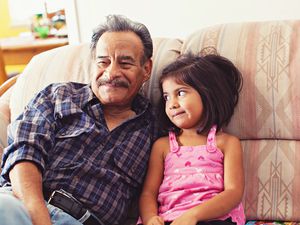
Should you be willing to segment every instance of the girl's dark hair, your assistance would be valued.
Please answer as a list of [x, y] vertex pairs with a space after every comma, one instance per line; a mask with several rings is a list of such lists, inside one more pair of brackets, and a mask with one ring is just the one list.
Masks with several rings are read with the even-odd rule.
[[142, 64], [152, 57], [153, 51], [153, 45], [150, 33], [146, 26], [144, 24], [132, 21], [129, 19], [123, 16], [119, 15], [110, 15], [106, 17], [106, 22], [102, 24], [101, 24], [95, 29], [93, 33], [90, 47], [91, 49], [92, 54], [94, 54], [98, 40], [104, 33], [109, 32], [133, 32], [141, 39], [143, 46], [144, 56], [143, 56], [141, 64]]
[[[200, 124], [199, 125], [198, 133], [205, 133], [209, 131], [212, 125], [216, 124], [218, 131], [229, 123], [239, 99], [239, 93], [242, 87], [242, 76], [240, 72], [231, 61], [226, 58], [216, 54], [198, 56], [191, 53], [188, 53], [181, 56], [175, 61], [164, 68], [160, 80], [160, 89], [162, 94], [162, 85], [163, 81], [169, 78], [175, 79], [176, 82], [190, 86], [197, 90], [201, 97], [203, 104], [203, 112]], [[165, 101], [161, 97], [159, 108], [160, 121], [164, 129], [173, 130], [178, 133], [181, 130], [170, 121], [165, 112]]]

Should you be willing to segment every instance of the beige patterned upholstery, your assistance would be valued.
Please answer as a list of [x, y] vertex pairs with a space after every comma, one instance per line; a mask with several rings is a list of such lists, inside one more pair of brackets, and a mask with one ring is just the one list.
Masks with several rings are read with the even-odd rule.
[[182, 49], [183, 53], [191, 50], [197, 52], [207, 46], [215, 46], [220, 54], [226, 56], [236, 63], [244, 75], [244, 85], [240, 101], [233, 119], [227, 130], [239, 136], [243, 141], [246, 175], [246, 188], [244, 202], [247, 218], [260, 219], [292, 220], [300, 221], [300, 165], [298, 161], [300, 157], [299, 139], [300, 135], [300, 111], [299, 105], [300, 91], [298, 87], [300, 83], [300, 21], [280, 21], [273, 22], [230, 24], [217, 26], [193, 33], [185, 41]]
[[[210, 27], [196, 31], [183, 40], [167, 38], [154, 38], [154, 66], [151, 79], [141, 90], [156, 104], [159, 94], [157, 81], [163, 67], [181, 54], [190, 51], [197, 53], [202, 49], [209, 46], [214, 46], [220, 54], [232, 60], [242, 71], [244, 79], [244, 84], [239, 103], [232, 120], [226, 130], [241, 138], [244, 151], [244, 164], [246, 175], [246, 186], [243, 200], [246, 212], [247, 219], [262, 220], [300, 221], [300, 155], [300, 87], [300, 34], [300, 21], [272, 21], [268, 22], [260, 22], [225, 24]], [[8, 120], [2, 122], [2, 117], [7, 117], [10, 109], [10, 118], [15, 119], [32, 96], [38, 91], [49, 83], [61, 81], [73, 81], [88, 82], [90, 78], [90, 61], [87, 43], [77, 46], [67, 46], [44, 53], [34, 58], [20, 77], [10, 94], [0, 98], [0, 122], [1, 132], [0, 143], [5, 146], [5, 138], [2, 134]]]

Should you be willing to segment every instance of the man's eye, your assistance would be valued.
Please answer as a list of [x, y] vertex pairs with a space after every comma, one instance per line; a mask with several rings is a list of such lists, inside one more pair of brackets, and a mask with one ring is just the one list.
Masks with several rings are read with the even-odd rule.
[[105, 61], [98, 61], [97, 64], [98, 66], [103, 67], [107, 65], [109, 63]]
[[121, 67], [130, 67], [132, 64], [129, 62], [125, 62], [127, 61], [119, 63], [123, 66]]
[[124, 63], [120, 64], [121, 69], [125, 69], [126, 70], [131, 69], [132, 65], [127, 63]]

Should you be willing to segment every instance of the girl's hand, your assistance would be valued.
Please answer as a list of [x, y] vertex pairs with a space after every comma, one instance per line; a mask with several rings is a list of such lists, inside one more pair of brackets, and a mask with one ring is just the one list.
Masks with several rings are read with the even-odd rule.
[[164, 219], [163, 221], [162, 217], [158, 216], [154, 216], [152, 217], [148, 220], [147, 224], [144, 225], [164, 225]]
[[196, 225], [198, 221], [197, 221], [196, 217], [192, 215], [188, 210], [187, 212], [186, 212], [179, 217], [174, 220], [171, 224], [172, 225]]

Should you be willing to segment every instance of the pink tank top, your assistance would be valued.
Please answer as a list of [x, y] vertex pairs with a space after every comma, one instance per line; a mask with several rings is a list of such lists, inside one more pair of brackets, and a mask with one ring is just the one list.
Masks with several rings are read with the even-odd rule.
[[[175, 134], [173, 132], [169, 132], [170, 151], [165, 159], [164, 178], [159, 190], [158, 200], [159, 206], [159, 215], [164, 218], [165, 221], [172, 221], [178, 217], [187, 210], [200, 204], [218, 194], [224, 190], [223, 171], [223, 154], [221, 150], [217, 148], [215, 135], [216, 133], [216, 126], [213, 126], [209, 132], [206, 145], [198, 146], [179, 146], [177, 142]], [[245, 219], [244, 210], [241, 203], [228, 214], [216, 219], [221, 220], [225, 220], [230, 217], [237, 225], [241, 225], [245, 224]]]

